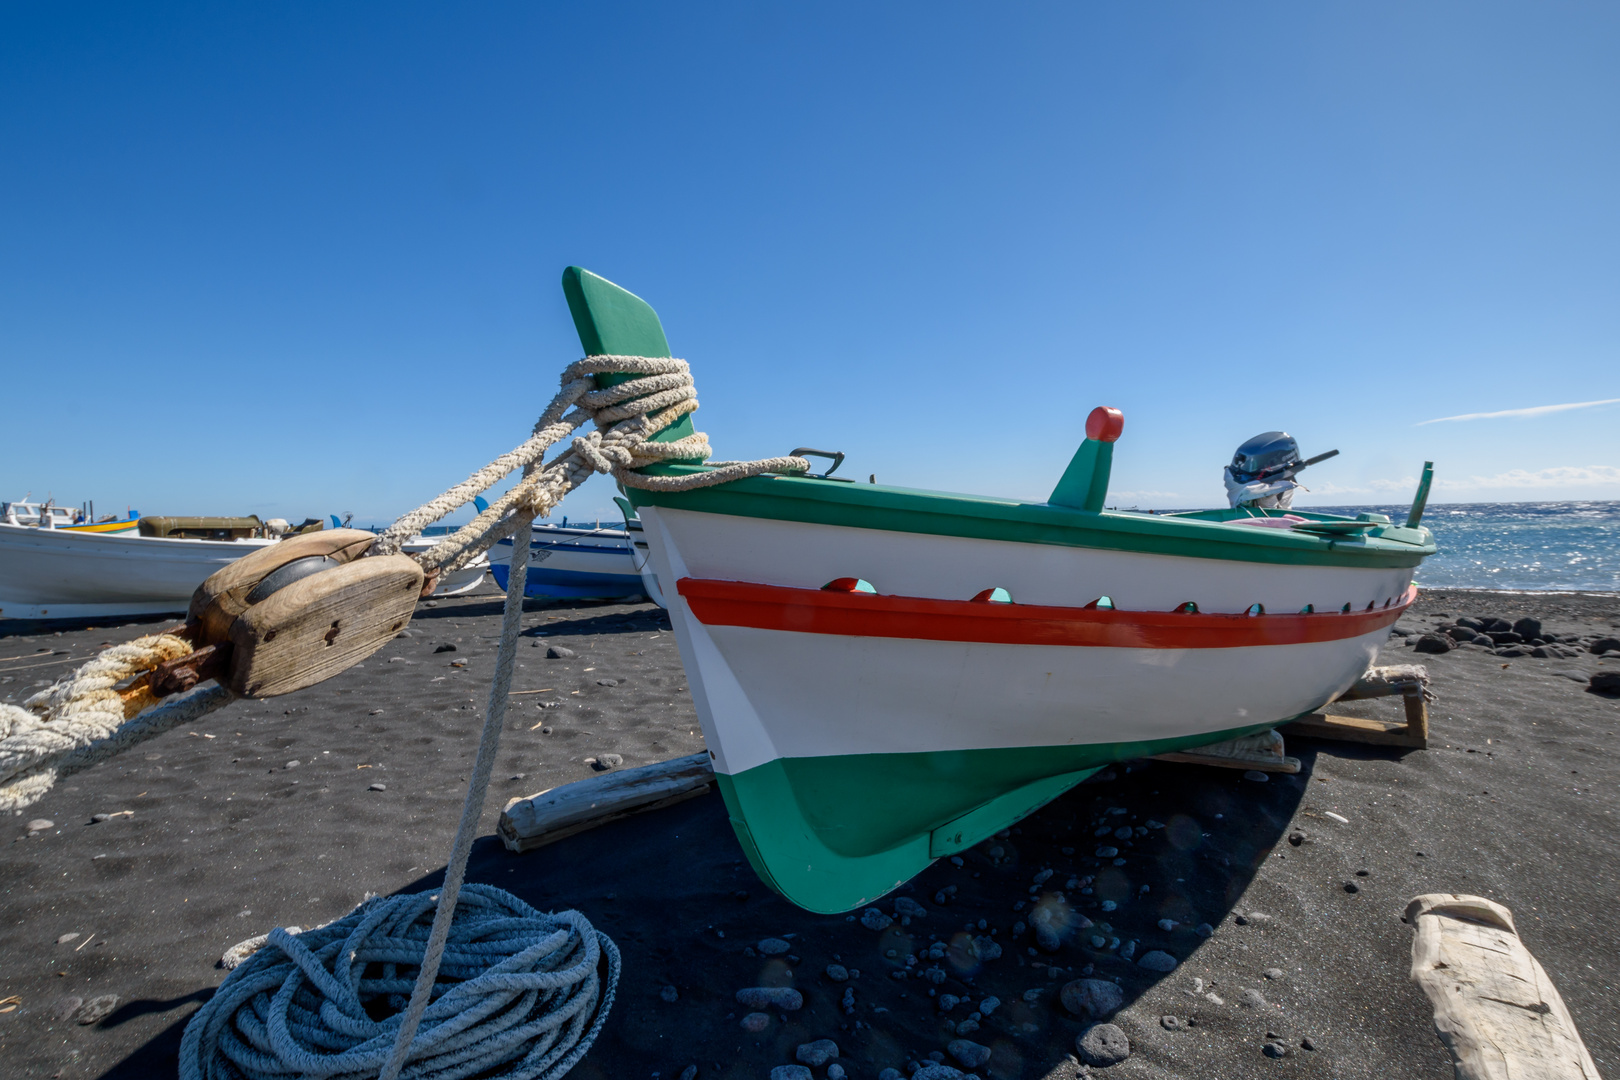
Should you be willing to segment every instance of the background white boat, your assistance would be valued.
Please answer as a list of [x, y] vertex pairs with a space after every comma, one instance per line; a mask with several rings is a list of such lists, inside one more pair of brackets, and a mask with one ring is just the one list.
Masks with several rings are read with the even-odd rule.
[[0, 618], [69, 618], [184, 613], [197, 586], [214, 572], [238, 558], [277, 541], [269, 539], [201, 540], [143, 537], [133, 533], [105, 534], [0, 523]]
[[[486, 555], [480, 554], [474, 562], [443, 577], [432, 595], [436, 597], [460, 595], [471, 591], [483, 582], [491, 564]], [[402, 544], [404, 554], [414, 555], [431, 549], [442, 537], [418, 535]]]
[[[279, 542], [273, 539], [204, 540], [141, 536], [135, 533], [89, 533], [76, 530], [0, 523], [0, 618], [76, 618], [186, 613], [195, 588], [216, 570], [260, 548]], [[482, 555], [478, 561], [444, 578], [434, 596], [458, 595], [478, 587], [490, 565]], [[404, 545], [410, 555], [432, 546], [433, 539], [417, 537]]]

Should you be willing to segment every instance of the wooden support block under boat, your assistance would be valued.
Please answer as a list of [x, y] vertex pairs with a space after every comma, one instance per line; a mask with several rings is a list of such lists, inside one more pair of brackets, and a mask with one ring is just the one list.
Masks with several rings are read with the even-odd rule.
[[633, 814], [665, 807], [708, 792], [714, 776], [708, 753], [702, 752], [688, 756], [629, 769], [612, 771], [525, 797], [512, 799], [502, 811], [497, 830], [507, 849], [516, 852], [528, 851]]
[[1428, 737], [1428, 673], [1423, 665], [1397, 665], [1372, 668], [1348, 690], [1339, 696], [1338, 700], [1359, 700], [1398, 695], [1403, 698], [1405, 717], [1404, 722], [1386, 721], [1321, 713], [1311, 714], [1283, 728], [1288, 734], [1334, 740], [1419, 749], [1426, 748]]
[[1184, 750], [1153, 755], [1154, 760], [1206, 765], [1218, 767], [1290, 774], [1299, 773], [1301, 766], [1299, 760], [1285, 755], [1283, 737], [1273, 730], [1258, 734]]
[[1430, 999], [1436, 1031], [1451, 1053], [1458, 1080], [1493, 1080], [1510, 1077], [1525, 1080], [1599, 1080], [1598, 1072], [1556, 987], [1518, 936], [1510, 909], [1477, 895], [1425, 894], [1410, 900], [1404, 919], [1415, 928], [1410, 975]]

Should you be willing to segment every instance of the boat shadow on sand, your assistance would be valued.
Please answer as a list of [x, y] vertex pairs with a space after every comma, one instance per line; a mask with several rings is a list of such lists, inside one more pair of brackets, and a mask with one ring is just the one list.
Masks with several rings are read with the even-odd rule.
[[[958, 1038], [990, 1048], [991, 1060], [972, 1071], [990, 1080], [1045, 1076], [1068, 1059], [1089, 1022], [1061, 1005], [1061, 987], [1083, 977], [1117, 982], [1126, 1008], [1160, 980], [1181, 978], [1140, 964], [1155, 950], [1185, 963], [1206, 943], [1208, 929], [1235, 915], [1263, 860], [1288, 851], [1289, 824], [1299, 808], [1316, 751], [1302, 744], [1303, 774], [1253, 782], [1239, 772], [1157, 762], [1137, 762], [1107, 770], [954, 861], [942, 860], [873, 905], [884, 917], [808, 914], [764, 888], [744, 860], [717, 793], [609, 825], [522, 855], [512, 855], [491, 835], [476, 842], [467, 879], [502, 886], [541, 910], [577, 909], [615, 940], [624, 954], [624, 974], [611, 1018], [596, 1046], [571, 1075], [580, 1078], [675, 1075], [695, 1063], [701, 1077], [757, 1078], [794, 1059], [798, 1045], [832, 1038], [850, 1075], [869, 1077], [941, 1054]], [[753, 986], [793, 986], [804, 994], [803, 1009], [771, 1013], [763, 1033], [744, 1032], [736, 991]], [[184, 1023], [177, 1023], [103, 1077], [134, 1077], [165, 1055], [172, 1061]], [[1055, 952], [1042, 948], [1030, 923], [1037, 907], [1058, 937]], [[757, 947], [767, 937], [787, 940], [788, 953], [769, 957]], [[408, 893], [438, 887], [438, 872], [399, 890]], [[848, 981], [833, 981], [828, 967], [847, 969]], [[987, 1016], [980, 1007], [992, 996], [1000, 1002]]]

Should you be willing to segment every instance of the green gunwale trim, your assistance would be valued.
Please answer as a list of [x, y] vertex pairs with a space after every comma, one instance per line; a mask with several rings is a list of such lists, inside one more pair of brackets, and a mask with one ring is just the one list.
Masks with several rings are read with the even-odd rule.
[[778, 759], [734, 775], [716, 775], [735, 832], [753, 869], [762, 881], [796, 905], [817, 913], [839, 913], [868, 904], [919, 873], [935, 858], [970, 847], [1027, 816], [1101, 768], [1120, 761], [1199, 746], [1270, 729], [1283, 720], [1218, 732], [1138, 742]]
[[[1222, 522], [1256, 515], [1247, 511], [1205, 511], [1190, 515], [1154, 515], [1108, 511], [1097, 513], [1046, 504], [864, 484], [837, 483], [795, 476], [761, 476], [681, 493], [630, 488], [626, 493], [635, 507], [649, 505], [716, 514], [879, 530], [1269, 564], [1397, 568], [1414, 567], [1436, 550], [1428, 531], [1375, 529], [1353, 537], [1318, 537], [1280, 529], [1233, 527]], [[706, 471], [706, 467], [673, 465], [647, 467], [647, 474], [678, 475]], [[1293, 511], [1313, 520], [1350, 520]]]

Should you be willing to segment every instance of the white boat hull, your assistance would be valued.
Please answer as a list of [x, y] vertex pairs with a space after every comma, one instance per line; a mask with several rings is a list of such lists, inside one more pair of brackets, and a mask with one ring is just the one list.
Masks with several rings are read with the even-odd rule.
[[211, 574], [239, 558], [277, 541], [252, 539], [231, 541], [150, 538], [127, 534], [101, 534], [0, 524], [0, 618], [69, 618], [184, 613], [197, 586]]

